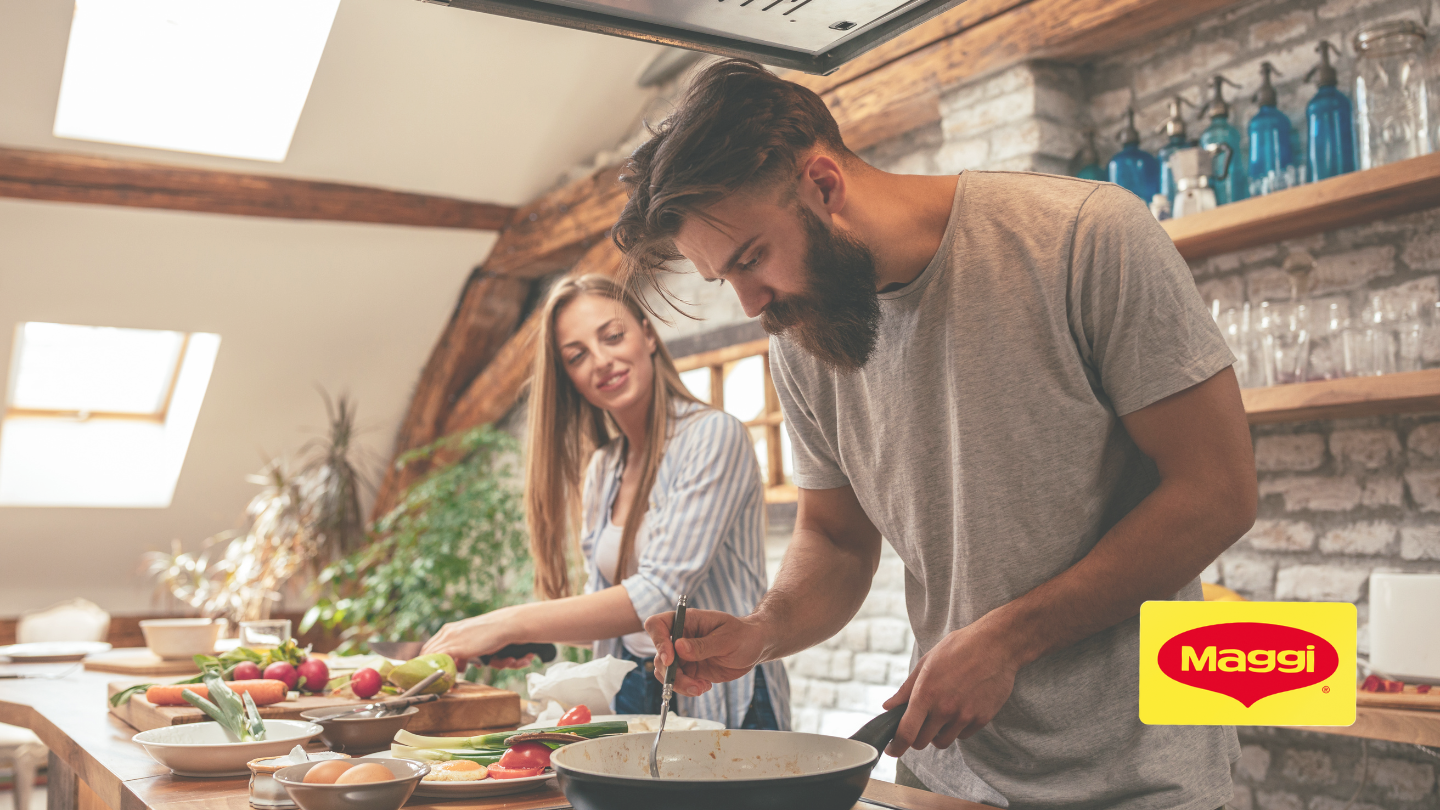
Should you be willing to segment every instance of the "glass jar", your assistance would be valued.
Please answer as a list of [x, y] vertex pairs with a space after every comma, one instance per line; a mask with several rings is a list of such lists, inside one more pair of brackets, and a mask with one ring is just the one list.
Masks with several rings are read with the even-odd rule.
[[1430, 153], [1434, 149], [1429, 122], [1429, 80], [1425, 30], [1415, 22], [1402, 20], [1380, 24], [1361, 31], [1353, 38], [1357, 56], [1355, 91], [1358, 142], [1357, 148], [1361, 169], [1367, 169]]

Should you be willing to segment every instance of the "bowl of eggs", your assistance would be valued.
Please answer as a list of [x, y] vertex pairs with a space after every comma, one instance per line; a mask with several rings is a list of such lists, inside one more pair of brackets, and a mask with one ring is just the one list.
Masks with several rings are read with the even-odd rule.
[[352, 759], [334, 759], [289, 766], [276, 772], [273, 778], [282, 785], [301, 810], [398, 810], [410, 796], [419, 782], [430, 770], [429, 765], [411, 760], [370, 758], [361, 757]]

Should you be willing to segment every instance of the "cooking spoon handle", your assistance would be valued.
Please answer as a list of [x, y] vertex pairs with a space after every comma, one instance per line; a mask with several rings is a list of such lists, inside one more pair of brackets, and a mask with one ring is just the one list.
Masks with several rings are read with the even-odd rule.
[[850, 739], [867, 743], [881, 753], [892, 740], [897, 732], [908, 703], [902, 703], [867, 722], [862, 728], [850, 737]]

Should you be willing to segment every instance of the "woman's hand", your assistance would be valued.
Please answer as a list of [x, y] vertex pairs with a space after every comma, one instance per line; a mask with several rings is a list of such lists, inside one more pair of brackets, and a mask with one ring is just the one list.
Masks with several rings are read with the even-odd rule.
[[[514, 633], [515, 620], [510, 609], [500, 609], [489, 613], [455, 622], [448, 623], [423, 646], [422, 654], [444, 653], [450, 655], [462, 670], [467, 660], [498, 651], [509, 644], [519, 642]], [[520, 668], [528, 665], [532, 655], [519, 659], [493, 659], [488, 666], [494, 668]]]

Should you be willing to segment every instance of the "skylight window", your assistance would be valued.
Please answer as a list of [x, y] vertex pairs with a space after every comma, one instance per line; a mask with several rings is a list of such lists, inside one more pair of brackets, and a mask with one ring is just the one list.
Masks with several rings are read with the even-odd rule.
[[0, 428], [0, 506], [166, 507], [170, 504], [218, 350], [218, 334], [94, 327], [32, 322], [17, 327], [6, 405]]
[[76, 0], [53, 132], [59, 137], [279, 162], [284, 161], [339, 4], [337, 0]]

